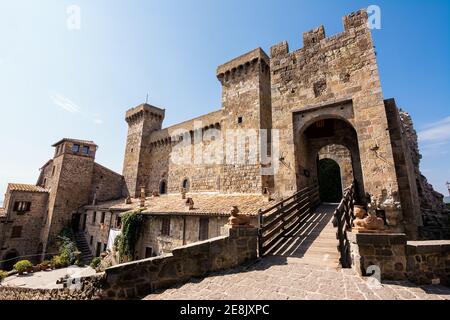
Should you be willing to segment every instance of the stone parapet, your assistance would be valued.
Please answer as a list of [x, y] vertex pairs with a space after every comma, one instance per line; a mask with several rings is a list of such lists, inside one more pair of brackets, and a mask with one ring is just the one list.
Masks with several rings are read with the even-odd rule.
[[104, 288], [104, 299], [128, 299], [142, 296], [178, 283], [187, 281], [191, 278], [204, 276], [209, 273], [235, 267], [252, 261], [257, 258], [257, 229], [253, 227], [228, 227], [223, 228], [223, 236], [177, 248], [169, 254], [153, 258], [122, 264], [106, 269], [106, 284]]
[[409, 280], [421, 285], [428, 284], [441, 284], [448, 285], [450, 272], [450, 241], [407, 241], [406, 235], [401, 233], [391, 234], [355, 234], [348, 231], [347, 236], [351, 243], [351, 249], [352, 267], [359, 274], [363, 276], [369, 275], [368, 267], [375, 266], [380, 268], [381, 275], [381, 280]]

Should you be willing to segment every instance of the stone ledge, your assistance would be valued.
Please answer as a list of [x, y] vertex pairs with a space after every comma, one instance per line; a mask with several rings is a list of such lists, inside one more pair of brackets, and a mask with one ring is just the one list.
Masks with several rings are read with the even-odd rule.
[[419, 254], [446, 253], [450, 253], [450, 240], [438, 240], [434, 241], [407, 241], [407, 254]]
[[407, 243], [407, 239], [406, 234], [400, 233], [387, 233], [373, 234], [357, 233], [347, 232], [347, 236], [349, 240], [353, 243], [357, 243], [359, 245], [404, 245]]

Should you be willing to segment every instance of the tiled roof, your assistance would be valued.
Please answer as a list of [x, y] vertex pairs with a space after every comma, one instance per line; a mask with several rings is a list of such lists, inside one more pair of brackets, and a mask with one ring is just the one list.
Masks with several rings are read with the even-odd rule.
[[39, 186], [26, 184], [15, 184], [11, 183], [9, 184], [8, 185], [8, 190], [13, 191], [33, 192], [44, 193], [49, 192], [48, 190]]
[[98, 146], [92, 141], [86, 140], [73, 139], [69, 138], [64, 138], [52, 145], [52, 147], [54, 147], [62, 143], [67, 141], [79, 144], [88, 145]]
[[[187, 210], [185, 203], [187, 201], [182, 199], [180, 194], [163, 195], [158, 197], [150, 197], [146, 199], [146, 209], [142, 212], [145, 214], [171, 214], [194, 215], [206, 215], [229, 216], [232, 206], [237, 206], [242, 214], [253, 215], [257, 215], [259, 209], [263, 210], [272, 206], [275, 201], [269, 201], [263, 195], [241, 194], [189, 194], [185, 197], [191, 197], [194, 202], [194, 210]], [[139, 199], [133, 199], [131, 204], [125, 204], [125, 199], [101, 203], [96, 206], [88, 207], [97, 210], [108, 210], [127, 211], [137, 209], [139, 205]]]

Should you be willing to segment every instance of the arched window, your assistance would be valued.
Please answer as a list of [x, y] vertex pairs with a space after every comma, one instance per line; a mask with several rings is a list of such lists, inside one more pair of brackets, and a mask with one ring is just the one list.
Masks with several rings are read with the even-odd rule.
[[164, 180], [163, 179], [160, 183], [159, 192], [159, 194], [164, 195], [162, 194], [167, 194], [167, 182]]
[[189, 179], [185, 178], [182, 182], [182, 188], [183, 188], [187, 191], [189, 191], [190, 186]]

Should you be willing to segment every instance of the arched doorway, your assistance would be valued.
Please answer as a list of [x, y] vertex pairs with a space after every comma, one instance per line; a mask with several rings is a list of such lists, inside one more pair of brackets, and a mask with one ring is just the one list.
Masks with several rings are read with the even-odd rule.
[[337, 162], [331, 159], [326, 158], [318, 161], [318, 172], [319, 188], [320, 198], [322, 202], [333, 203], [337, 203], [341, 201], [343, 194], [341, 176], [341, 171], [339, 166]]
[[307, 120], [300, 115], [295, 117], [294, 121], [295, 139], [295, 156], [296, 168], [297, 190], [312, 186], [319, 185], [319, 160], [326, 158], [336, 161], [341, 170], [340, 174], [342, 183], [340, 189], [343, 190], [351, 185], [352, 181], [357, 181], [357, 194], [364, 195], [364, 186], [361, 161], [359, 149], [358, 137], [356, 131], [353, 126], [348, 120], [338, 117], [324, 115], [312, 118]]
[[1, 267], [0, 269], [8, 271], [10, 271], [12, 270], [14, 265], [18, 262], [19, 254], [16, 250], [10, 250], [3, 256], [2, 260]]
[[167, 182], [164, 180], [163, 179], [160, 183], [159, 192], [159, 194], [163, 195], [167, 194]]

